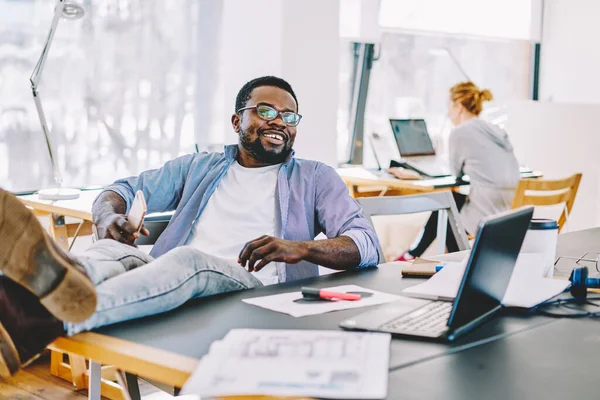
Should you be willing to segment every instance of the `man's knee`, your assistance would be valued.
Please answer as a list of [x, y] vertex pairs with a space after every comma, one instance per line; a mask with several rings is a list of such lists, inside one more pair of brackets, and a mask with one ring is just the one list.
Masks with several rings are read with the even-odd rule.
[[165, 254], [165, 257], [174, 258], [171, 261], [181, 265], [193, 266], [195, 270], [205, 270], [214, 271], [238, 280], [253, 282], [258, 280], [252, 276], [240, 265], [231, 260], [226, 259], [205, 253], [191, 246], [182, 246], [174, 249]]
[[117, 241], [113, 239], [99, 239], [92, 243], [88, 249], [92, 250], [101, 249], [110, 249], [121, 252], [127, 250], [129, 246], [123, 243]]
[[210, 256], [209, 255], [191, 246], [181, 246], [173, 249], [167, 252], [166, 255], [171, 255], [175, 256], [179, 258], [197, 258], [199, 259]]
[[171, 250], [165, 254], [166, 257], [175, 258], [179, 263], [189, 265], [194, 265], [198, 268], [207, 267], [204, 269], [216, 269], [230, 265], [228, 261], [206, 253], [191, 246], [181, 246]]
[[82, 256], [100, 260], [112, 260], [117, 261], [132, 258], [140, 261], [134, 263], [137, 265], [146, 264], [155, 260], [150, 255], [137, 248], [117, 241], [112, 239], [101, 239], [93, 243]]

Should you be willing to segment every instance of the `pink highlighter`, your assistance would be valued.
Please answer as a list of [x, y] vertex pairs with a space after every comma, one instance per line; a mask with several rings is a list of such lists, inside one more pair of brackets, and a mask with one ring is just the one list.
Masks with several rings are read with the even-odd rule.
[[361, 295], [357, 294], [345, 293], [307, 287], [302, 287], [301, 290], [302, 295], [306, 298], [321, 299], [333, 301], [341, 300], [350, 301], [356, 301], [361, 299]]

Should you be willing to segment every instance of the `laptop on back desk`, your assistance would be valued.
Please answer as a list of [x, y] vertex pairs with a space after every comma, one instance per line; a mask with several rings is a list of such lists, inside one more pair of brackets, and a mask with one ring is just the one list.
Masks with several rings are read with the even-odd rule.
[[390, 119], [391, 128], [401, 157], [400, 162], [394, 162], [402, 166], [413, 170], [424, 176], [435, 178], [436, 177], [443, 177], [451, 175], [449, 166], [437, 157], [432, 141], [427, 129], [426, 122], [422, 119]]

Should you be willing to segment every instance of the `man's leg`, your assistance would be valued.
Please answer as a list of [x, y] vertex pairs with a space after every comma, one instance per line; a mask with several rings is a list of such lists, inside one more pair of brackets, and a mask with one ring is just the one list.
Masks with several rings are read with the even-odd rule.
[[0, 268], [3, 275], [22, 286], [38, 297], [43, 306], [57, 318], [62, 320], [81, 321], [86, 320], [96, 307], [96, 298], [94, 286], [88, 278], [84, 269], [78, 264], [49, 237], [33, 213], [28, 209], [13, 195], [0, 189]]
[[76, 257], [77, 262], [83, 266], [91, 280], [96, 286], [107, 280], [116, 276], [154, 261], [154, 258], [139, 249], [114, 240], [106, 239], [96, 241], [81, 255]]
[[[113, 273], [101, 274], [98, 269], [95, 279], [101, 282], [98, 287], [102, 294], [96, 314], [97, 294], [82, 265], [86, 264], [61, 250], [49, 237], [33, 214], [13, 195], [0, 189], [0, 290], [0, 377], [14, 374], [19, 368], [37, 355], [56, 338], [65, 334], [66, 327], [72, 333], [107, 324], [166, 311], [174, 308], [192, 298], [230, 291], [262, 286], [260, 281], [237, 264], [204, 254], [190, 247], [177, 248], [160, 258], [145, 265], [143, 259], [120, 267], [134, 269], [124, 272], [117, 265]], [[88, 258], [86, 268], [94, 269], [102, 267], [97, 259]], [[64, 322], [81, 322], [91, 317], [88, 323], [64, 325]]]
[[87, 276], [85, 270], [68, 254], [58, 247], [46, 233], [35, 216], [13, 195], [0, 189], [0, 377], [13, 374], [24, 364], [33, 358], [58, 336], [64, 334], [63, 321], [80, 322], [86, 320], [96, 309], [97, 299], [94, 286]]
[[177, 307], [194, 298], [263, 286], [259, 280], [239, 265], [204, 253], [192, 247], [184, 246], [175, 249], [147, 264], [106, 280], [97, 286], [98, 304], [96, 312], [84, 323], [66, 324], [67, 335], [72, 335], [82, 331], [89, 330], [106, 325], [168, 311]]

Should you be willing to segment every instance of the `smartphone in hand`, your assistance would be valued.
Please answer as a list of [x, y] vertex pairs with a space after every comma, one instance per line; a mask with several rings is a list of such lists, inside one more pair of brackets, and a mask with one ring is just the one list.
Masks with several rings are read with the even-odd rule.
[[136, 232], [140, 231], [143, 224], [143, 221], [147, 211], [147, 208], [143, 192], [138, 190], [135, 196], [135, 198], [127, 216], [128, 221], [136, 228]]

